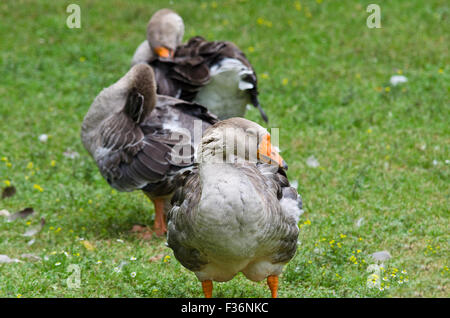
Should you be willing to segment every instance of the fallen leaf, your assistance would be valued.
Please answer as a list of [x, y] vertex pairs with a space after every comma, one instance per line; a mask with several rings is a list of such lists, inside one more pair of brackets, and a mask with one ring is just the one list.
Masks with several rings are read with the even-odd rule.
[[385, 250], [386, 251], [382, 251], [376, 252], [370, 255], [373, 259], [379, 261], [383, 261], [387, 260], [391, 258], [391, 256], [389, 252]]
[[89, 241], [85, 240], [81, 241], [82, 245], [89, 251], [93, 251], [95, 248]]
[[33, 254], [23, 254], [19, 257], [29, 259], [35, 261], [40, 261], [41, 259], [42, 258], [38, 256]]
[[157, 254], [157, 255], [150, 258], [149, 261], [150, 262], [155, 262], [161, 260], [164, 256], [164, 254]]
[[363, 224], [364, 218], [363, 217], [359, 218], [356, 222], [356, 226], [359, 227]]
[[8, 217], [8, 221], [13, 221], [19, 218], [23, 218], [24, 219], [33, 214], [34, 213], [34, 209], [30, 207], [29, 207], [13, 214]]
[[390, 77], [390, 82], [392, 86], [397, 86], [399, 84], [406, 83], [408, 81], [407, 77], [406, 77], [402, 75], [394, 75]]
[[45, 219], [43, 218], [41, 218], [41, 221], [39, 225], [30, 228], [22, 235], [25, 237], [30, 237], [35, 235], [39, 233], [43, 228], [45, 224]]
[[7, 186], [9, 187], [5, 187], [2, 192], [2, 199], [14, 196], [16, 193], [16, 188], [13, 186]]
[[16, 263], [21, 262], [20, 260], [16, 259], [12, 259], [8, 256], [6, 255], [0, 255], [0, 263]]
[[0, 216], [7, 217], [11, 216], [10, 215], [10, 212], [7, 210], [0, 210]]
[[149, 227], [140, 225], [134, 225], [131, 230], [132, 233], [136, 233], [138, 238], [145, 240], [151, 240], [153, 237], [153, 229], [152, 231]]

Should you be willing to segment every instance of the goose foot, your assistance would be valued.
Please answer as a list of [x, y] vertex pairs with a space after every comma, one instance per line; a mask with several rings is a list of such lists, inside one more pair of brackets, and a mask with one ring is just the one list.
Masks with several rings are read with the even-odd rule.
[[202, 288], [206, 299], [207, 298], [212, 298], [213, 282], [210, 280], [206, 280], [201, 282], [202, 284]]
[[267, 277], [267, 282], [270, 289], [271, 290], [272, 298], [277, 298], [278, 284], [278, 276], [276, 275], [272, 275]]

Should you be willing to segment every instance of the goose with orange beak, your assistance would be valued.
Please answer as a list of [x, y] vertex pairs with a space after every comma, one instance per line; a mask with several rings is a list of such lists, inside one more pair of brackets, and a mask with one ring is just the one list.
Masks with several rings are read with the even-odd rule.
[[297, 249], [297, 242], [299, 231], [297, 224], [303, 211], [301, 198], [296, 189], [290, 186], [285, 171], [287, 165], [271, 144], [269, 134], [264, 128], [253, 122], [242, 118], [233, 118], [219, 122], [207, 129], [198, 148], [197, 155], [198, 162], [196, 168], [190, 171], [184, 182], [176, 191], [172, 199], [172, 208], [168, 214], [168, 244], [181, 264], [193, 272], [201, 282], [205, 297], [212, 297], [213, 281], [222, 282], [230, 280], [240, 271], [251, 281], [260, 281], [266, 279], [273, 298], [278, 296], [278, 278], [283, 268], [293, 257]]
[[181, 44], [185, 30], [183, 20], [177, 13], [168, 9], [161, 9], [152, 16], [147, 26], [147, 39], [139, 45], [134, 54], [131, 64], [148, 63], [154, 69], [157, 82], [158, 94], [170, 96], [203, 105], [221, 119], [245, 116], [247, 105], [251, 104], [258, 109], [264, 121], [269, 121], [258, 100], [257, 76], [252, 66], [242, 51], [233, 42], [221, 41], [208, 41], [198, 36], [191, 38], [187, 43]]

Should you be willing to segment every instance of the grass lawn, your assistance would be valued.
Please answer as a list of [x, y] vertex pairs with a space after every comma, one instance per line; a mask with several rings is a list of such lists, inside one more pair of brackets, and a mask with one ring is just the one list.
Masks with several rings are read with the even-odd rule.
[[[369, 29], [366, 25], [368, 1], [293, 0], [265, 1], [236, 0], [216, 1], [43, 1], [5, 1], [0, 3], [0, 188], [12, 184], [17, 188], [17, 195], [0, 200], [0, 208], [12, 213], [31, 206], [36, 211], [32, 217], [11, 222], [0, 216], [0, 253], [23, 262], [0, 264], [0, 297], [202, 297], [201, 287], [194, 275], [179, 264], [162, 238], [142, 239], [130, 230], [136, 224], [153, 226], [154, 207], [142, 193], [119, 193], [110, 188], [83, 147], [79, 136], [81, 122], [95, 96], [125, 73], [135, 48], [144, 39], [147, 21], [156, 9], [171, 7], [183, 17], [186, 25], [185, 39], [200, 34], [210, 40], [231, 40], [244, 50], [259, 75], [260, 100], [270, 119], [270, 127], [280, 127], [280, 146], [283, 158], [289, 163], [288, 178], [297, 182], [306, 210], [300, 221], [300, 242], [296, 256], [286, 267], [280, 282], [279, 297], [449, 297], [449, 121], [449, 6], [446, 0], [377, 1], [381, 8], [381, 29]], [[239, 275], [231, 281], [215, 285], [213, 297], [270, 297], [266, 282], [254, 283]], [[373, 289], [367, 283], [373, 263], [370, 253], [388, 250], [393, 257], [385, 262]], [[66, 7], [73, 2], [81, 6], [81, 29], [66, 28]], [[42, 216], [47, 223], [32, 243], [22, 234], [40, 222]], [[72, 263], [79, 266], [81, 282], [79, 289], [66, 284], [77, 276], [68, 269]], [[389, 83], [390, 76], [402, 74], [409, 82], [394, 86]], [[262, 123], [257, 109], [247, 112], [247, 118]], [[314, 168], [305, 163], [310, 155], [317, 159], [319, 166]], [[24, 258], [23, 253], [41, 257], [40, 261]], [[49, 136], [46, 143], [38, 141], [41, 133]], [[73, 160], [66, 152], [78, 152]]]

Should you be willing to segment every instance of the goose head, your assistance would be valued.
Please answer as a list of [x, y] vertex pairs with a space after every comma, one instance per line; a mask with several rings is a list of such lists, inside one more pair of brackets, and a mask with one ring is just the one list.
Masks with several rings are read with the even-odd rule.
[[287, 170], [288, 166], [276, 149], [271, 143], [271, 136], [266, 129], [254, 122], [243, 118], [236, 117], [221, 121], [207, 129], [198, 148], [198, 160], [200, 164], [205, 163], [232, 163], [245, 161], [254, 163], [259, 162], [275, 165]]
[[98, 148], [110, 143], [108, 140], [112, 140], [117, 137], [126, 136], [128, 132], [134, 129], [147, 115], [151, 113], [156, 104], [156, 84], [152, 68], [146, 64], [137, 64], [130, 69], [122, 78], [112, 85], [102, 90], [93, 102], [83, 121], [81, 132], [83, 144], [94, 158]]
[[125, 102], [122, 110], [136, 123], [140, 123], [146, 116], [152, 112], [156, 104], [156, 82], [153, 70], [148, 64], [140, 63], [141, 64], [134, 65], [124, 77], [119, 81], [125, 89]]
[[152, 16], [147, 27], [147, 39], [150, 46], [153, 51], [153, 53], [162, 58], [173, 58], [177, 46], [181, 44], [184, 33], [184, 24], [182, 18], [175, 12], [169, 9], [161, 9]]

